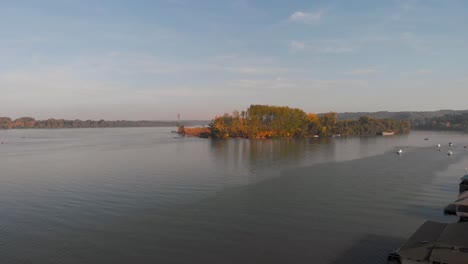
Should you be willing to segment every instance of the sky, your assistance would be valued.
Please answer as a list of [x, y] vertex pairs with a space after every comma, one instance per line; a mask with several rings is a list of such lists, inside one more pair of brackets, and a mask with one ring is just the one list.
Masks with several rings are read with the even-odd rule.
[[284, 105], [303, 109], [307, 112], [410, 111], [449, 109], [468, 109], [468, 0], [358, 0], [354, 1], [268, 0], [126, 0], [0, 0], [0, 116], [19, 117], [82, 119], [174, 120], [179, 112], [182, 119], [206, 119], [235, 110], [243, 110], [252, 104]]

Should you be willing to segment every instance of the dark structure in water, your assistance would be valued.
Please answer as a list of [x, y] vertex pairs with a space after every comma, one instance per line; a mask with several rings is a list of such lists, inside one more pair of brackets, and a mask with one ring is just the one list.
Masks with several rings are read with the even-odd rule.
[[437, 264], [457, 264], [468, 263], [468, 222], [449, 223], [442, 223], [431, 221], [426, 221], [408, 240], [403, 246], [388, 257], [388, 264], [414, 264], [418, 263]]
[[444, 208], [444, 214], [449, 215], [455, 215], [461, 218], [458, 223], [442, 223], [431, 221], [426, 221], [408, 240], [403, 246], [388, 256], [387, 264], [414, 264], [418, 263], [437, 264], [459, 264], [468, 263], [468, 175], [465, 175], [459, 184], [459, 195], [456, 201]]

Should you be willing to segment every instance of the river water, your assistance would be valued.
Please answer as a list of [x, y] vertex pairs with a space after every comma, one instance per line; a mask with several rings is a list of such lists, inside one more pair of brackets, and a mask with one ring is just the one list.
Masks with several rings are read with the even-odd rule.
[[[261, 263], [385, 263], [386, 255], [401, 245], [426, 219], [453, 222], [457, 218], [442, 216], [443, 207], [456, 198], [458, 181], [468, 164], [468, 152], [463, 146], [468, 143], [468, 135], [460, 133], [416, 131], [408, 135], [385, 137], [365, 137], [295, 140], [215, 140], [179, 137], [171, 132], [172, 128], [111, 128], [106, 129], [0, 130], [0, 188], [0, 263]], [[452, 156], [447, 156], [448, 142], [454, 143]], [[399, 156], [394, 152], [401, 148], [404, 153]], [[434, 146], [442, 143], [442, 152]]]

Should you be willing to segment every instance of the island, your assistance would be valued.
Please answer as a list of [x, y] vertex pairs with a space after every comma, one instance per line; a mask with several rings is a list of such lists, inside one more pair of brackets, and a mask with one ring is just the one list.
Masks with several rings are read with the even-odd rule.
[[344, 136], [360, 136], [398, 134], [409, 133], [410, 129], [410, 123], [408, 120], [388, 119], [380, 119], [367, 116], [363, 116], [356, 120], [338, 120], [338, 113], [332, 112], [321, 114], [307, 113], [301, 109], [284, 106], [256, 105], [251, 105], [246, 111], [235, 111], [231, 114], [225, 114], [214, 118], [207, 127], [195, 127], [189, 128], [180, 126], [178, 132], [183, 135], [217, 138], [256, 138], [321, 137]]

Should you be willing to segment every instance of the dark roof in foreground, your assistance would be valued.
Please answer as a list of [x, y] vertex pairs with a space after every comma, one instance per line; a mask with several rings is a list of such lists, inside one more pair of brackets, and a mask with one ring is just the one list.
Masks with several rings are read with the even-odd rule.
[[404, 258], [420, 261], [438, 262], [452, 264], [457, 264], [468, 263], [468, 222], [450, 223], [450, 224], [431, 221], [426, 221], [409, 239], [396, 253]]

